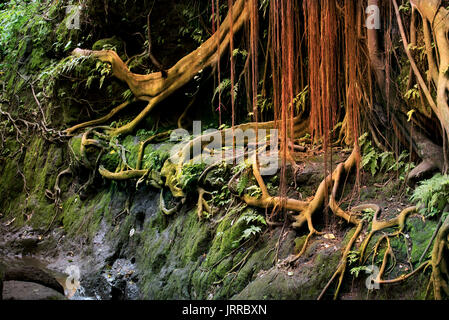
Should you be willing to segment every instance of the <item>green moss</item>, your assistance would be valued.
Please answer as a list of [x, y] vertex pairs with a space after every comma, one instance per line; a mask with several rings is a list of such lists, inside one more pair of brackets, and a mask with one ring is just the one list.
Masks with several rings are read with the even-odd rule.
[[[412, 242], [411, 258], [411, 262], [416, 266], [425, 250], [437, 226], [437, 222], [433, 220], [426, 220], [425, 222], [418, 218], [413, 217], [408, 219], [407, 224], [409, 231], [410, 238]], [[428, 253], [431, 254], [432, 246]], [[426, 259], [423, 260], [426, 261]]]
[[115, 37], [109, 38], [101, 39], [95, 42], [93, 46], [92, 45], [92, 50], [99, 50], [97, 51], [104, 50], [112, 50], [116, 52], [121, 57], [124, 53], [124, 42], [120, 39], [118, 37], [114, 36]]
[[11, 211], [10, 206], [14, 207], [16, 200], [20, 196], [23, 189], [23, 181], [17, 171], [17, 166], [14, 161], [10, 161], [6, 163], [3, 169], [0, 173], [0, 210], [4, 213], [8, 215]]
[[211, 267], [219, 261], [238, 247], [238, 242], [243, 232], [247, 226], [243, 221], [237, 222], [240, 215], [236, 215], [232, 210], [223, 220], [218, 227], [205, 263], [205, 267]]
[[142, 168], [145, 169], [149, 169], [154, 170], [160, 172], [166, 160], [169, 158], [170, 154], [166, 147], [163, 146], [156, 150], [153, 146], [150, 145], [145, 148], [145, 150], [142, 161]]
[[304, 235], [304, 236], [296, 238], [295, 241], [295, 253], [298, 254], [302, 249], [304, 245], [307, 238], [307, 235]]
[[77, 159], [81, 159], [81, 155], [80, 151], [82, 138], [79, 136], [77, 137], [71, 138], [69, 142], [71, 149], [74, 153], [74, 154]]
[[126, 151], [126, 158], [128, 163], [131, 167], [135, 168], [137, 163], [137, 159], [140, 147], [140, 144], [138, 140], [135, 136], [129, 135], [124, 138], [124, 139], [122, 143]]
[[106, 169], [112, 172], [116, 172], [115, 171], [118, 167], [120, 163], [120, 158], [119, 154], [115, 151], [114, 150], [110, 152], [106, 154], [105, 154], [101, 157], [100, 162]]
[[111, 192], [107, 190], [103, 190], [87, 202], [82, 202], [78, 195], [73, 195], [63, 202], [63, 214], [62, 212], [64, 229], [70, 236], [74, 236], [75, 234], [79, 237], [84, 236], [90, 239], [92, 239], [96, 232], [98, 231], [100, 223], [103, 217], [110, 221], [111, 220], [110, 211]]

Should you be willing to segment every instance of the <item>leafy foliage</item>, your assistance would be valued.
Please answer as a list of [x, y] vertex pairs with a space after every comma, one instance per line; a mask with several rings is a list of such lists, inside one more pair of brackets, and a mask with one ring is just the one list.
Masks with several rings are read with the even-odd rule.
[[143, 169], [151, 169], [155, 171], [160, 172], [163, 166], [163, 165], [170, 155], [166, 153], [162, 153], [156, 150], [155, 150], [147, 154], [145, 154], [143, 158], [144, 162]]
[[398, 158], [396, 159], [393, 152], [386, 151], [381, 153], [373, 146], [371, 141], [368, 140], [368, 134], [366, 133], [359, 138], [359, 144], [361, 149], [362, 155], [362, 168], [369, 170], [373, 177], [380, 172], [398, 172], [400, 175], [400, 179], [403, 180], [407, 172], [411, 170], [414, 166], [414, 164], [405, 162], [409, 156], [408, 152], [404, 151], [400, 154]]
[[304, 112], [307, 104], [307, 100], [309, 93], [309, 87], [308, 85], [294, 98], [293, 103], [294, 107], [295, 105], [296, 111], [297, 113]]
[[362, 216], [362, 221], [366, 221], [371, 222], [373, 220], [375, 212], [375, 210], [368, 208], [370, 209], [366, 209], [362, 210], [363, 218]]
[[428, 180], [421, 182], [419, 186], [415, 190], [410, 200], [417, 204], [420, 208], [420, 213], [427, 217], [432, 217], [438, 214], [442, 213], [448, 203], [449, 195], [449, 176], [445, 175], [437, 174], [432, 178]]
[[408, 100], [417, 100], [420, 98], [420, 94], [417, 83], [416, 85], [405, 93], [404, 97]]
[[372, 272], [371, 271], [371, 268], [366, 266], [357, 266], [359, 267], [355, 267], [350, 270], [350, 273], [356, 277], [357, 278], [359, 276], [360, 272], [364, 271], [368, 273]]
[[250, 239], [260, 234], [263, 230], [263, 226], [267, 225], [265, 218], [257, 213], [257, 211], [253, 210], [247, 210], [237, 221], [237, 223], [244, 223], [247, 227], [242, 233], [241, 237], [234, 243], [237, 244], [242, 242], [240, 241], [245, 241]]
[[231, 196], [230, 190], [228, 188], [227, 184], [224, 184], [221, 189], [222, 190], [213, 191], [212, 194], [212, 198], [213, 204], [217, 207], [223, 207], [227, 205], [231, 202], [232, 197]]
[[181, 187], [181, 189], [187, 193], [189, 193], [195, 191], [195, 188], [198, 182], [199, 178], [205, 169], [207, 164], [203, 163], [191, 163], [193, 164], [188, 164], [184, 166], [183, 166], [180, 179], [179, 178], [179, 183]]
[[30, 71], [44, 67], [48, 63], [48, 59], [44, 59], [46, 55], [46, 48], [43, 44], [51, 34], [51, 27], [43, 18], [39, 11], [42, 5], [41, 1], [34, 1], [28, 2], [22, 1], [12, 0], [7, 3], [0, 4], [0, 70], [5, 71], [5, 79], [8, 79], [7, 88], [10, 89], [15, 85], [14, 81], [20, 68], [27, 62], [26, 68]]
[[240, 178], [237, 184], [237, 191], [239, 196], [241, 196], [245, 190], [248, 184], [249, 180], [248, 176], [247, 174], [243, 174]]

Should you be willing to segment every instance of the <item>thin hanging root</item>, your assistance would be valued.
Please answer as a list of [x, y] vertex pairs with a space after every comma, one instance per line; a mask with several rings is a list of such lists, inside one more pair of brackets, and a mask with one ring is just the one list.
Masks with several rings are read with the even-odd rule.
[[172, 215], [178, 211], [180, 210], [181, 206], [185, 203], [186, 199], [184, 197], [174, 208], [170, 209], [167, 209], [165, 203], [165, 201], [163, 195], [163, 188], [161, 189], [160, 198], [160, 208], [162, 212], [166, 215]]
[[204, 198], [205, 193], [206, 194], [210, 194], [211, 193], [206, 191], [202, 188], [198, 188], [198, 193], [197, 212], [198, 216], [200, 220], [203, 218], [203, 213], [205, 210], [208, 214], [212, 215], [213, 214], [213, 210]]

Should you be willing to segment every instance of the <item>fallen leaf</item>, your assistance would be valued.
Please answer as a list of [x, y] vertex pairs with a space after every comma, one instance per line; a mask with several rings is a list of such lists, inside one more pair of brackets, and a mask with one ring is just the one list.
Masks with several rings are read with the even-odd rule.
[[334, 235], [332, 234], [327, 234], [322, 237], [329, 240], [332, 240], [336, 239]]

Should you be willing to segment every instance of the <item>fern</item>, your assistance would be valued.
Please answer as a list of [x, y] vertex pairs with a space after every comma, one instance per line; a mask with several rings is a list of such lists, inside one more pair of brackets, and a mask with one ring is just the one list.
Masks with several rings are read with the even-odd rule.
[[365, 272], [369, 273], [373, 270], [369, 267], [365, 266], [358, 266], [360, 267], [355, 267], [350, 270], [350, 273], [356, 277], [356, 279], [359, 275], [361, 271], [365, 271]]
[[422, 215], [428, 218], [442, 213], [448, 203], [449, 195], [449, 176], [445, 175], [437, 174], [432, 178], [428, 180], [421, 182], [419, 186], [415, 190], [411, 197], [411, 201], [417, 204]]
[[215, 90], [214, 93], [213, 98], [212, 96], [212, 100], [213, 102], [216, 96], [216, 95], [220, 93], [221, 94], [225, 91], [229, 89], [231, 86], [231, 80], [227, 78], [222, 81]]
[[243, 223], [248, 227], [243, 230], [242, 234], [238, 240], [234, 241], [234, 245], [237, 246], [241, 241], [245, 241], [251, 239], [259, 234], [263, 231], [263, 227], [267, 225], [265, 218], [257, 213], [258, 212], [251, 210], [247, 210], [237, 221], [237, 223]]
[[388, 151], [381, 153], [376, 149], [368, 139], [368, 134], [366, 133], [359, 138], [359, 144], [361, 149], [362, 155], [362, 163], [361, 161], [362, 168], [369, 170], [373, 177], [380, 172], [398, 172], [400, 175], [400, 180], [404, 180], [405, 174], [414, 167], [414, 163], [407, 163], [407, 158], [409, 157], [409, 153], [405, 151], [401, 153], [397, 159], [395, 157], [393, 153]]

